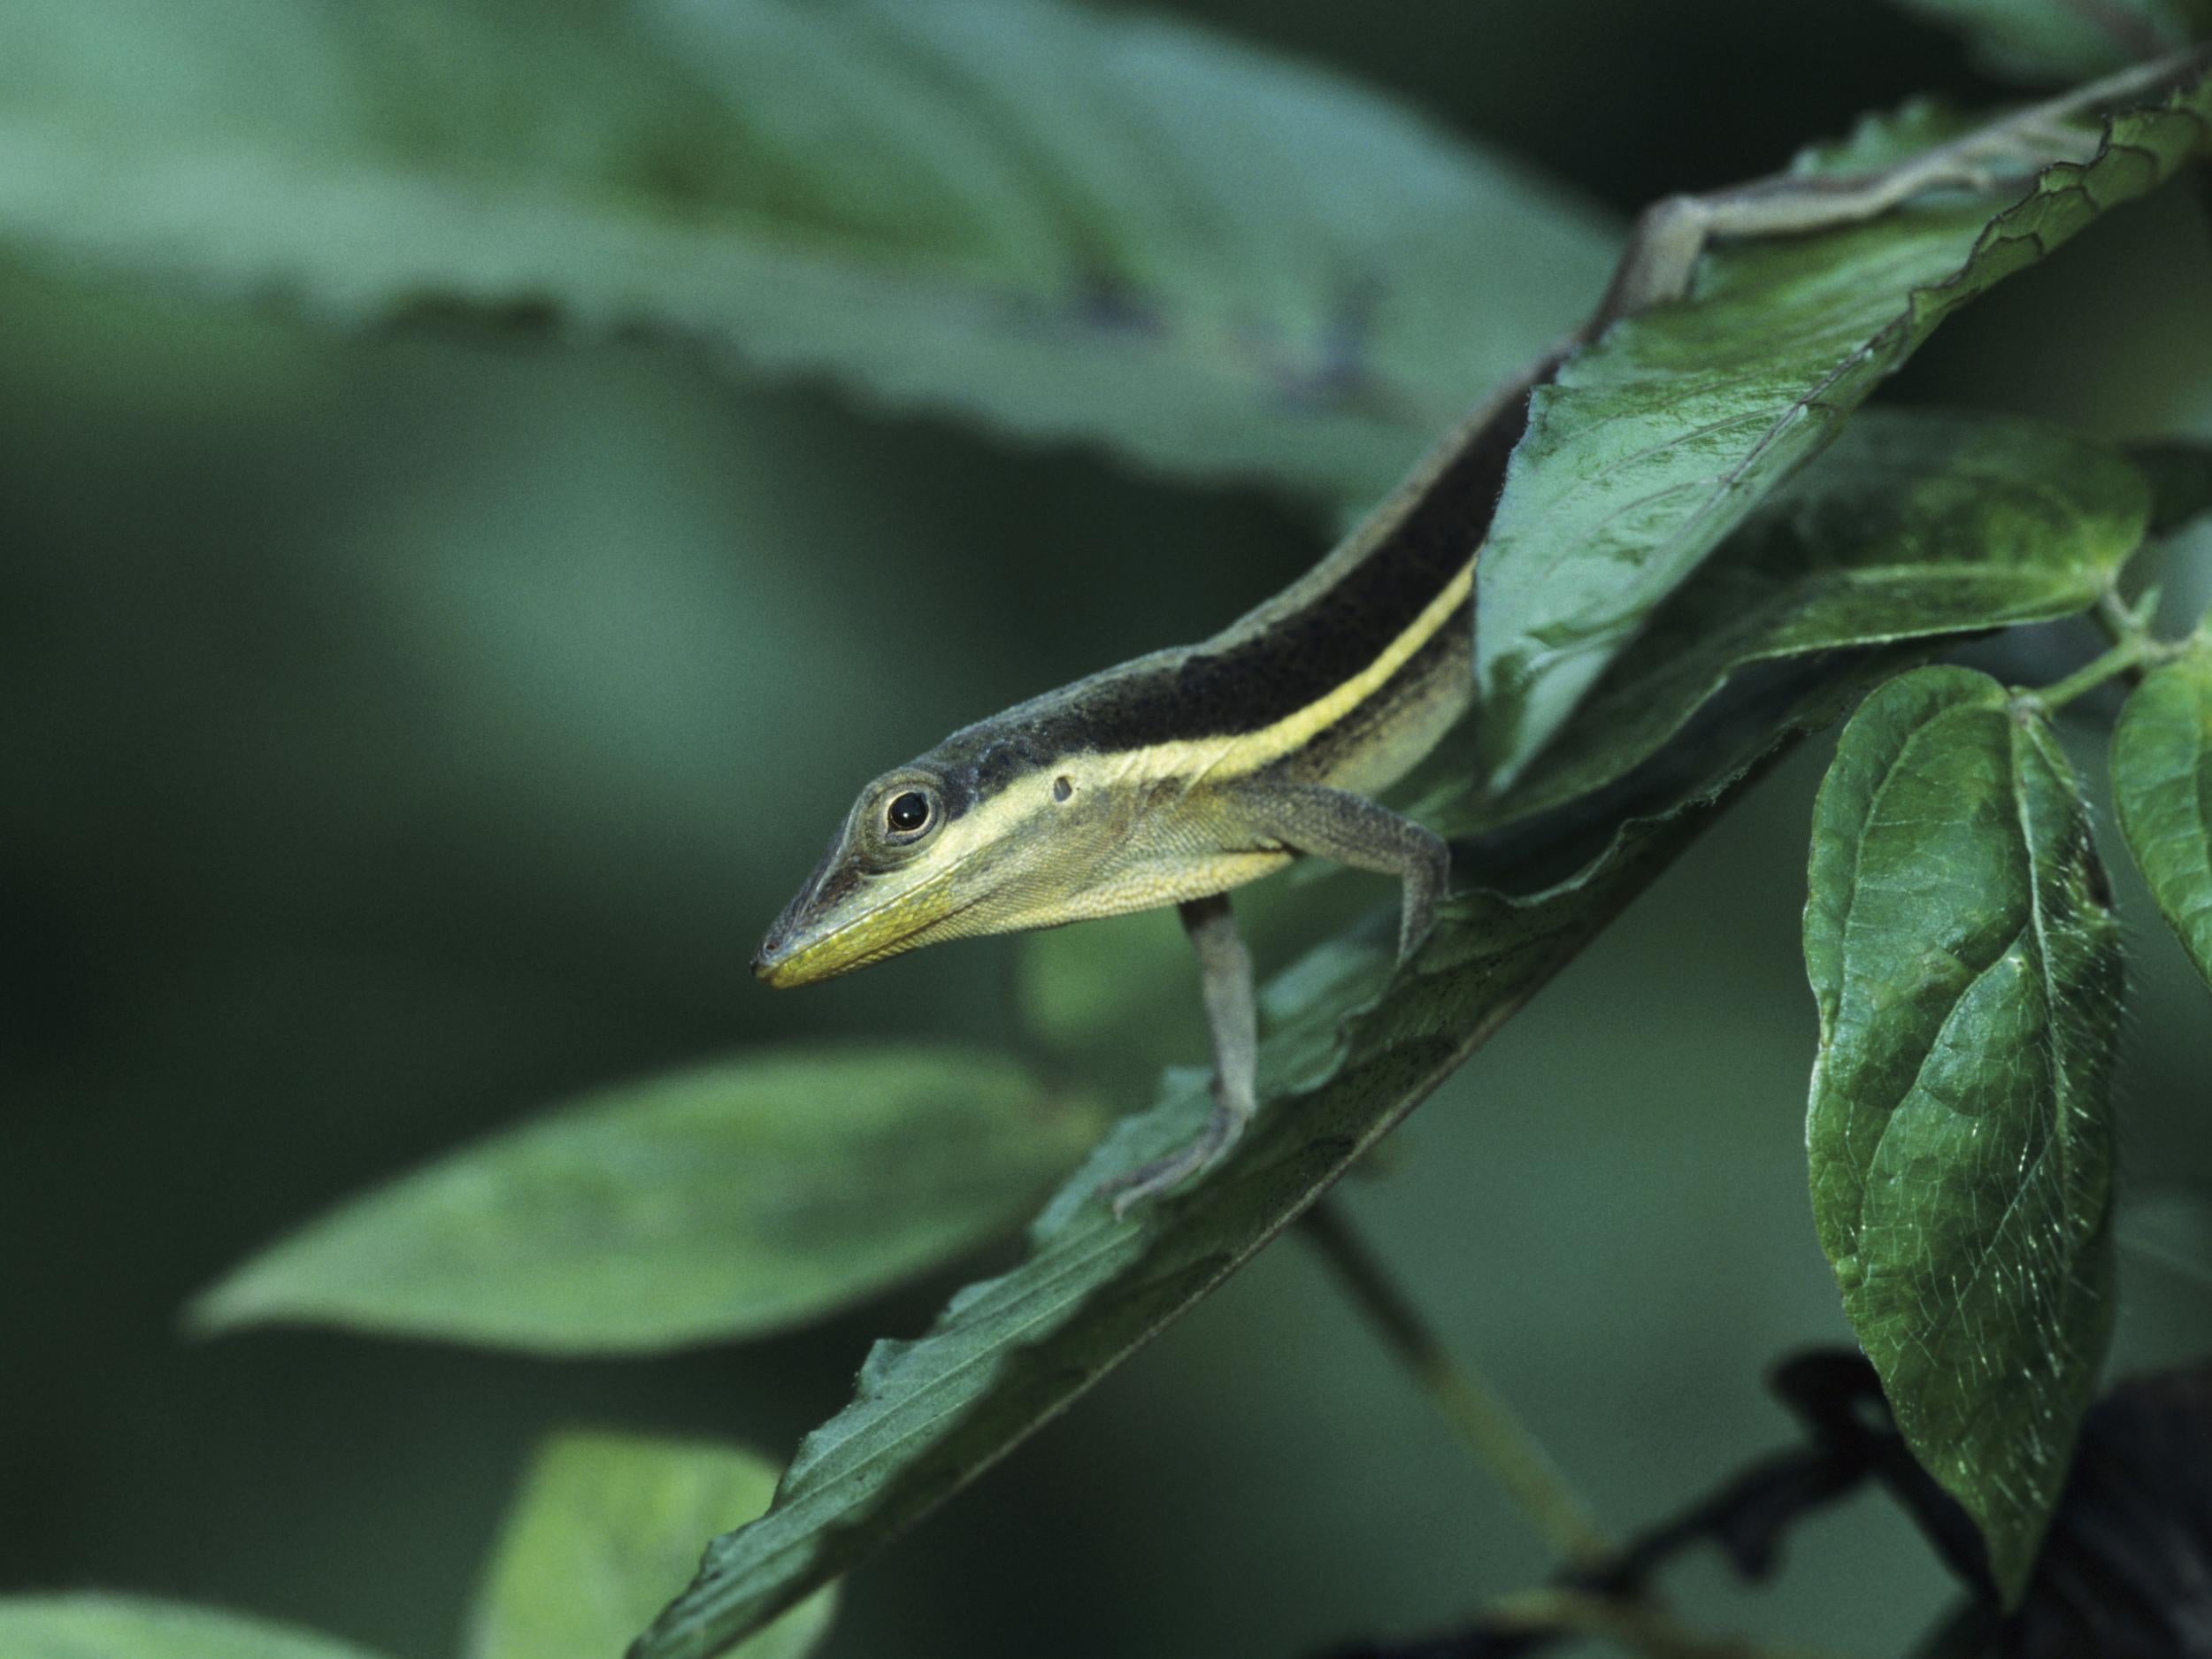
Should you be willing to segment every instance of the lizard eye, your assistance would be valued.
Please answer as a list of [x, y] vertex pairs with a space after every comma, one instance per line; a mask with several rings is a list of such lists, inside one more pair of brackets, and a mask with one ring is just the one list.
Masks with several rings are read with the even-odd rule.
[[918, 833], [929, 824], [932, 815], [932, 807], [928, 797], [920, 791], [907, 790], [893, 797], [886, 808], [886, 823], [893, 833], [903, 835]]

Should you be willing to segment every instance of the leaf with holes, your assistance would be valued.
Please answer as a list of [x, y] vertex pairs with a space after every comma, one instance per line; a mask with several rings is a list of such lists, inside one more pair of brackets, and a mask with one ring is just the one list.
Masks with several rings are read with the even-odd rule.
[[1803, 948], [1821, 1020], [1807, 1133], [1815, 1219], [1850, 1318], [1916, 1457], [1974, 1517], [2007, 1601], [2018, 1598], [2065, 1479], [2074, 1438], [2108, 1342], [2112, 1309], [2110, 1075], [2120, 1022], [2120, 942], [2077, 780], [2049, 729], [1989, 677], [1960, 668], [1925, 668], [1895, 680], [1870, 698], [1845, 731], [1816, 808]]

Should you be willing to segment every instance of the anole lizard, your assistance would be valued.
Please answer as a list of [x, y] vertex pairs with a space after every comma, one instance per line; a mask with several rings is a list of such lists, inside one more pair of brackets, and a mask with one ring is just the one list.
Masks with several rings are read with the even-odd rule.
[[1126, 662], [968, 726], [864, 788], [818, 869], [768, 933], [753, 965], [772, 987], [807, 984], [941, 940], [1036, 928], [1173, 903], [1196, 951], [1215, 1067], [1214, 1110], [1205, 1131], [1187, 1147], [1110, 1184], [1118, 1214], [1211, 1167], [1227, 1153], [1254, 1111], [1257, 1048], [1251, 964], [1229, 911], [1228, 891], [1308, 855], [1401, 879], [1400, 961], [1418, 947], [1448, 887], [1451, 854], [1442, 839], [1371, 799], [1418, 762], [1471, 704], [1474, 563], [1533, 388], [1616, 319], [1685, 296], [1699, 254], [1714, 239], [1798, 234], [1870, 219], [1933, 189], [1991, 191], [2089, 137], [2063, 119], [2191, 67], [2170, 62], [2137, 70], [2013, 116], [1880, 173], [1776, 177], [1709, 196], [1670, 198], [1644, 213], [1605, 298], [1584, 328], [1490, 398], [1438, 446], [1348, 541], [1303, 578], [1207, 641]]

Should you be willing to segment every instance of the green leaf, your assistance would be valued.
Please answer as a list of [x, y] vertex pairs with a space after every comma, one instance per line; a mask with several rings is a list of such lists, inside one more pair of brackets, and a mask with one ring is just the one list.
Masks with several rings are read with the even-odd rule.
[[2212, 983], [2212, 643], [2202, 643], [2182, 657], [2152, 671], [2128, 697], [2114, 734], [2111, 760], [2116, 800], [2124, 836], [2161, 912], [2208, 983]]
[[[879, 1343], [863, 1369], [854, 1402], [803, 1442], [767, 1517], [710, 1545], [699, 1578], [633, 1647], [634, 1659], [699, 1659], [722, 1651], [813, 1589], [841, 1574], [981, 1472], [1235, 1271], [1405, 1116], [1606, 925], [1700, 831], [1797, 719], [1827, 717], [1826, 701], [1816, 711], [1768, 710], [1717, 762], [1708, 747], [1705, 781], [1654, 817], [1632, 822], [1574, 879], [1525, 899], [1484, 890], [1459, 892], [1445, 905], [1436, 931], [1411, 964], [1391, 971], [1393, 916], [1378, 915], [1370, 935], [1326, 946], [1271, 986], [1262, 1005], [1274, 1025], [1263, 1048], [1261, 1113], [1234, 1155], [1194, 1188], [1116, 1221], [1095, 1194], [1100, 1182], [1194, 1136], [1210, 1110], [1203, 1074], [1172, 1075], [1157, 1107], [1123, 1124], [1063, 1188], [1032, 1229], [1030, 1256], [1009, 1274], [963, 1289], [920, 1340]], [[1486, 878], [1504, 882], [1522, 872], [1504, 862], [1486, 866]]]
[[2212, 29], [2212, 4], [2204, 0], [1898, 0], [1906, 8], [1953, 28], [1966, 38], [1978, 60], [1996, 74], [2032, 82], [2083, 80], [2181, 49]]
[[1857, 418], [1829, 451], [1770, 499], [1663, 605], [1597, 683], [1558, 738], [1502, 797], [1477, 803], [1471, 823], [1491, 825], [1540, 811], [1614, 781], [1655, 752], [1737, 672], [1763, 660], [2062, 617], [2091, 607], [2143, 537], [2148, 503], [2142, 476], [2108, 449], [2035, 423], [1994, 417], [1872, 410]]
[[[610, 1659], [688, 1578], [696, 1566], [699, 1540], [751, 1520], [768, 1507], [775, 1485], [775, 1469], [750, 1453], [733, 1447], [592, 1433], [568, 1433], [542, 1447], [505, 1523], [475, 1607], [467, 1652], [471, 1659]], [[744, 1659], [799, 1659], [819, 1645], [833, 1612], [834, 1591], [824, 1591], [799, 1605], [743, 1645]]]
[[330, 1638], [193, 1606], [136, 1597], [84, 1594], [65, 1595], [0, 1598], [0, 1654], [10, 1659], [373, 1659], [367, 1650]]
[[1011, 1060], [980, 1051], [916, 1046], [806, 1051], [726, 1062], [597, 1094], [354, 1202], [251, 1261], [203, 1297], [192, 1315], [203, 1329], [306, 1321], [564, 1354], [634, 1352], [773, 1332], [820, 1316], [951, 1259], [1012, 1225], [1095, 1137], [1102, 1120], [1089, 1106], [1052, 1096]]
[[2108, 1342], [2112, 1310], [2110, 1071], [2120, 1025], [2120, 941], [2077, 781], [2049, 730], [1992, 679], [1960, 668], [1926, 668], [1897, 679], [1870, 697], [1846, 730], [1816, 808], [1804, 949], [1821, 1019], [1808, 1132], [1814, 1214], [1849, 1317], [1916, 1457], [1975, 1517], [2007, 1601], [2018, 1598], [2066, 1474], [2076, 1431]]
[[[2155, 107], [2114, 116], [2092, 161], [2048, 166], [2023, 199], [2000, 211], [1985, 197], [1926, 197], [1864, 227], [1725, 247], [1707, 256], [1692, 300], [1619, 321], [1535, 393], [1478, 572], [1477, 672], [1484, 704], [1483, 733], [1494, 787], [1512, 782], [1551, 740], [1655, 610], [1770, 490], [1824, 446], [1850, 411], [1927, 339], [1943, 319], [2007, 275], [2035, 263], [2112, 207], [2151, 190], [2201, 149], [2212, 114], [2212, 84], [2200, 78]], [[1851, 144], [1818, 159], [1821, 169], [1856, 171], [1887, 165], [1958, 133], [1923, 110], [1870, 124]]]
[[1181, 22], [1025, 0], [357, 0], [334, 9], [271, 0], [15, 0], [0, 68], [0, 246], [75, 268], [144, 275], [353, 326], [457, 310], [583, 334], [655, 331], [703, 342], [745, 372], [820, 373], [895, 405], [955, 411], [1025, 436], [1092, 441], [1175, 473], [1246, 475], [1353, 498], [1379, 494], [1469, 403], [1570, 326], [1604, 282], [1614, 238], [1595, 212], [1368, 91]]

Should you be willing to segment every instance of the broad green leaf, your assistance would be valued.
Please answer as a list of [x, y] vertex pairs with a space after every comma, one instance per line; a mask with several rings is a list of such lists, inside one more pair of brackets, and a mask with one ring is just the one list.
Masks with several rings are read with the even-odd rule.
[[1386, 488], [1462, 409], [1574, 322], [1604, 283], [1613, 236], [1592, 210], [1356, 86], [1183, 23], [1126, 12], [1017, 0], [358, 0], [334, 8], [268, 0], [13, 0], [0, 66], [0, 246], [73, 269], [142, 275], [351, 326], [455, 310], [586, 334], [654, 331], [703, 342], [743, 371], [826, 373], [876, 399], [973, 416], [1017, 434], [1096, 442], [1178, 473], [1246, 475], [1356, 499]]
[[1102, 1121], [1090, 1107], [1053, 1095], [1008, 1058], [967, 1049], [918, 1046], [817, 1049], [727, 1062], [606, 1091], [486, 1141], [341, 1209], [242, 1267], [196, 1302], [192, 1317], [203, 1329], [309, 1322], [565, 1354], [644, 1351], [772, 1332], [816, 1317], [947, 1261], [1013, 1225], [1096, 1135]]
[[[1630, 824], [1574, 879], [1525, 899], [1479, 889], [1456, 893], [1414, 962], [1393, 972], [1388, 917], [1363, 941], [1327, 946], [1272, 985], [1263, 1002], [1274, 1024], [1263, 1048], [1261, 1114], [1233, 1156], [1194, 1188], [1117, 1221], [1095, 1194], [1099, 1183], [1195, 1134], [1210, 1107], [1202, 1073], [1173, 1076], [1156, 1107], [1119, 1126], [1032, 1226], [1029, 1258], [1008, 1274], [963, 1289], [920, 1340], [879, 1344], [864, 1366], [853, 1402], [803, 1441], [765, 1517], [711, 1544], [698, 1578], [632, 1648], [634, 1659], [700, 1659], [723, 1651], [802, 1597], [847, 1571], [988, 1467], [1248, 1260], [1408, 1113], [1620, 910], [1713, 816], [1801, 712], [1766, 712], [1730, 753], [1680, 804]], [[1486, 865], [1486, 879], [1510, 880], [1513, 865]], [[1833, 696], [1802, 718], [1827, 718]]]
[[2111, 761], [2116, 803], [2124, 838], [2161, 912], [2208, 983], [2212, 983], [2212, 640], [2152, 671], [2127, 698], [2114, 735]]
[[1968, 40], [1977, 58], [1996, 73], [2024, 81], [2062, 82], [2082, 80], [2181, 49], [2212, 29], [2212, 4], [2206, 0], [1898, 0], [1904, 7], [1956, 30]]
[[189, 1605], [120, 1595], [80, 1594], [48, 1596], [0, 1597], [0, 1655], [8, 1659], [373, 1659], [367, 1650], [320, 1635]]
[[[700, 1539], [750, 1521], [768, 1507], [775, 1486], [776, 1470], [751, 1453], [730, 1446], [596, 1433], [567, 1433], [542, 1447], [508, 1516], [473, 1611], [468, 1659], [612, 1659], [641, 1625], [687, 1582], [696, 1565]], [[819, 1645], [833, 1615], [835, 1592], [826, 1589], [793, 1609], [743, 1645], [744, 1659], [798, 1659]]]
[[1611, 782], [1652, 755], [1733, 674], [1760, 660], [2058, 618], [2091, 607], [2143, 537], [2148, 504], [2143, 478], [2110, 449], [2039, 424], [1995, 417], [1872, 410], [1855, 419], [1832, 448], [1766, 503], [1663, 604], [1595, 685], [1558, 739], [1503, 797], [1475, 803], [1475, 822], [1495, 823], [1540, 811]]
[[[2151, 190], [2200, 150], [2212, 118], [2212, 84], [2200, 78], [2152, 107], [2116, 115], [2091, 161], [2049, 165], [2016, 203], [1955, 194], [1924, 198], [1866, 226], [1802, 237], [1732, 244], [1706, 256], [1691, 300], [1617, 322], [1532, 396], [1529, 429], [1514, 455], [1478, 577], [1477, 672], [1484, 704], [1483, 736], [1494, 787], [1512, 782], [1551, 740], [1655, 610], [1767, 494], [1826, 444], [1852, 410], [1916, 350], [1950, 312], [2070, 239], [2109, 208]], [[1850, 144], [1804, 165], [1856, 172], [1886, 165], [1959, 132], [1921, 110], [1870, 124]]]
[[1815, 1218], [1850, 1317], [1916, 1457], [1975, 1517], [2007, 1601], [2017, 1599], [2061, 1488], [2109, 1334], [2112, 1284], [2110, 1071], [2121, 1019], [2119, 939], [2076, 779], [2046, 725], [1987, 676], [1958, 668], [1927, 668], [1897, 679], [1872, 695], [1847, 726], [1816, 807], [1804, 948], [1821, 1023], [1807, 1132]]

